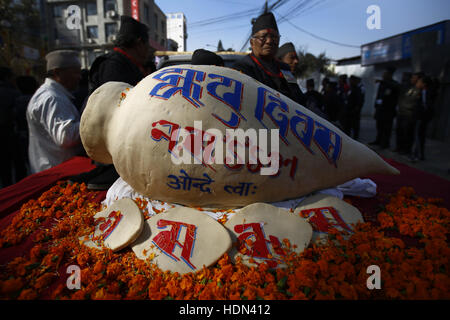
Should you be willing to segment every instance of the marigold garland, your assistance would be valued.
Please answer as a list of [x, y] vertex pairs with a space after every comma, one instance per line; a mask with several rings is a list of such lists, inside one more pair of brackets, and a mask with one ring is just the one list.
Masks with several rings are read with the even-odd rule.
[[[79, 237], [93, 231], [95, 225], [93, 216], [102, 208], [93, 200], [98, 193], [87, 190], [84, 184], [69, 184], [60, 181], [56, 186], [45, 192], [36, 200], [31, 200], [24, 204], [9, 226], [1, 232], [0, 247], [15, 246], [31, 236], [35, 244], [27, 256], [19, 257], [0, 267], [0, 299], [9, 299], [196, 299], [450, 299], [450, 282], [448, 274], [450, 251], [447, 240], [450, 223], [450, 215], [448, 210], [439, 206], [437, 199], [425, 199], [417, 196], [412, 188], [401, 188], [378, 215], [378, 224], [366, 223], [355, 225], [355, 232], [348, 237], [334, 229], [326, 245], [312, 245], [299, 255], [289, 251], [290, 245], [284, 240], [287, 268], [272, 270], [265, 264], [250, 268], [239, 262], [233, 264], [226, 253], [215, 265], [197, 272], [183, 275], [162, 271], [149, 260], [144, 261], [137, 258], [129, 248], [116, 253], [108, 249], [98, 250], [80, 244]], [[66, 284], [66, 266], [75, 264], [81, 268], [81, 289], [69, 290]], [[378, 265], [381, 270], [382, 290], [368, 290], [366, 283], [368, 276], [366, 270], [369, 265]], [[393, 232], [418, 239], [420, 245], [409, 247], [398, 237], [386, 235]], [[146, 203], [138, 201], [139, 207], [144, 210]]]

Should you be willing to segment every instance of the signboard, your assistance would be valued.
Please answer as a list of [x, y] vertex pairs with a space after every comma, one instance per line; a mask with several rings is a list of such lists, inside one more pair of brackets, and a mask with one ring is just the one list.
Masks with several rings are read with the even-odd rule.
[[422, 33], [426, 32], [431, 34], [428, 36], [435, 38], [435, 45], [442, 45], [444, 42], [445, 36], [444, 38], [445, 32], [445, 23], [441, 23], [406, 33], [402, 35], [402, 57], [405, 59], [411, 57], [412, 47], [412, 40], [413, 36]]
[[139, 21], [139, 0], [131, 0], [131, 14], [132, 18], [138, 21]]
[[389, 38], [381, 40], [361, 46], [361, 64], [362, 66], [405, 59], [411, 58], [412, 46], [412, 39], [415, 35], [423, 33], [428, 33], [430, 38], [435, 38], [435, 45], [442, 45], [445, 41], [445, 22], [440, 23], [429, 26], [408, 32]]
[[402, 36], [399, 35], [394, 37], [382, 40], [362, 46], [361, 49], [361, 64], [362, 66], [378, 63], [401, 60], [402, 58]]

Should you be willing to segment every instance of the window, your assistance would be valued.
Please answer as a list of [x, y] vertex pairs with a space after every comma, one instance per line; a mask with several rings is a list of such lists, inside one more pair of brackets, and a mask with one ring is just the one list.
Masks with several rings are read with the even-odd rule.
[[87, 9], [87, 14], [88, 16], [92, 16], [97, 15], [97, 3], [95, 2], [87, 2], [86, 11]]
[[155, 30], [158, 30], [158, 16], [155, 12], [154, 16], [154, 20]]
[[165, 26], [164, 21], [161, 21], [161, 30], [164, 35], [165, 32]]
[[54, 5], [53, 8], [53, 17], [63, 17], [63, 12], [65, 8], [65, 7], [66, 6], [58, 4], [60, 5]]
[[114, 10], [112, 11], [117, 11], [116, 8], [116, 0], [104, 0], [104, 6], [105, 14], [107, 11]]
[[181, 19], [182, 17], [181, 13], [180, 15], [179, 13], [177, 16], [178, 19]]
[[99, 50], [93, 50], [95, 51], [89, 50], [88, 51], [88, 65], [90, 65], [91, 66], [94, 61], [97, 57], [102, 55], [103, 53], [103, 51]]
[[99, 39], [98, 38], [98, 27], [96, 26], [88, 26], [87, 29], [87, 38]]
[[106, 23], [105, 26], [105, 35], [108, 42], [108, 38], [113, 35], [116, 35], [118, 30], [117, 28], [117, 24], [115, 23]]
[[144, 17], [146, 21], [149, 21], [149, 8], [147, 4], [144, 4]]

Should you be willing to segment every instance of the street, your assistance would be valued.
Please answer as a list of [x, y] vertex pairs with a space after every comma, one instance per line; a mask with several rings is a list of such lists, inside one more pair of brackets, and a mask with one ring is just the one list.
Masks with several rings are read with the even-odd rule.
[[[426, 159], [422, 161], [413, 162], [409, 160], [407, 155], [400, 155], [393, 151], [396, 147], [395, 143], [396, 139], [395, 132], [395, 121], [391, 138], [390, 148], [382, 150], [377, 146], [368, 146], [371, 148], [383, 157], [395, 160], [396, 161], [438, 176], [445, 179], [450, 180], [450, 145], [441, 141], [433, 140], [427, 138], [425, 146], [425, 155]], [[367, 144], [375, 139], [376, 135], [376, 123], [374, 117], [361, 117], [360, 142]]]

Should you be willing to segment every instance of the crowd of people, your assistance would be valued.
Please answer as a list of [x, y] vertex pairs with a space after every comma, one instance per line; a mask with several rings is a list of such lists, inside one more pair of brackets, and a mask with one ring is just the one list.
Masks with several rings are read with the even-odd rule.
[[[2, 159], [1, 187], [5, 187], [24, 178], [31, 173], [36, 173], [53, 167], [77, 155], [85, 155], [79, 134], [80, 119], [88, 97], [96, 88], [109, 81], [123, 81], [134, 86], [148, 74], [157, 69], [151, 61], [150, 47], [148, 40], [148, 27], [129, 17], [123, 15], [116, 45], [113, 51], [97, 58], [89, 70], [82, 70], [78, 52], [71, 50], [56, 50], [46, 55], [46, 73], [44, 82], [41, 86], [33, 77], [16, 77], [15, 82], [11, 69], [2, 67], [0, 71], [1, 131], [4, 155]], [[97, 163], [95, 170], [89, 174], [73, 177], [74, 181], [89, 182], [92, 189], [104, 189], [119, 177], [113, 166]]]
[[[89, 70], [82, 70], [78, 52], [70, 50], [56, 50], [46, 55], [47, 71], [44, 83], [40, 86], [32, 76], [17, 77], [14, 85], [12, 71], [7, 68], [0, 68], [1, 130], [3, 149], [1, 183], [4, 187], [23, 178], [28, 174], [39, 172], [57, 165], [76, 155], [84, 155], [79, 130], [81, 116], [88, 97], [96, 88], [109, 81], [119, 81], [128, 83], [133, 86], [146, 76], [156, 70], [152, 57], [147, 26], [127, 16], [121, 16], [121, 24], [114, 50], [96, 58]], [[299, 61], [294, 45], [289, 42], [279, 46], [280, 35], [273, 13], [264, 13], [252, 24], [251, 53], [236, 62], [232, 67], [274, 89], [338, 126], [348, 135], [359, 139], [360, 117], [365, 97], [365, 91], [360, 78], [355, 76], [340, 75], [337, 82], [323, 78], [321, 92], [315, 90], [316, 85], [313, 79], [307, 80], [306, 93], [301, 90], [294, 75]], [[399, 152], [410, 153], [414, 151], [414, 155], [424, 159], [424, 143], [427, 126], [432, 116], [432, 105], [434, 93], [430, 79], [419, 73], [412, 75], [409, 86], [401, 86], [391, 78], [394, 71], [391, 67], [384, 74], [379, 86], [376, 103], [377, 138], [373, 143], [385, 148], [389, 146], [393, 120], [397, 115], [397, 148]], [[119, 177], [114, 166], [96, 163], [95, 170], [72, 177], [72, 181], [85, 182], [90, 189], [107, 189]], [[192, 56], [192, 65], [224, 65], [222, 58], [209, 50], [197, 49]]]
[[361, 111], [365, 100], [365, 89], [361, 81], [361, 78], [354, 75], [348, 76], [344, 74], [338, 76], [338, 82], [332, 81], [326, 76], [322, 81], [322, 87], [320, 92], [315, 89], [316, 85], [314, 79], [308, 79], [306, 82], [306, 107], [334, 124], [354, 139], [359, 139]]
[[425, 160], [425, 143], [428, 125], [433, 117], [434, 111], [434, 104], [437, 94], [439, 83], [422, 72], [412, 73], [414, 74], [404, 73], [400, 84], [392, 78], [396, 68], [388, 67], [383, 75], [383, 79], [378, 81], [379, 85], [375, 105], [376, 110], [375, 115], [377, 130], [377, 135], [375, 140], [369, 145], [377, 145], [383, 149], [390, 148], [391, 135], [394, 121], [396, 119], [396, 141], [395, 152], [409, 157], [411, 161]]

